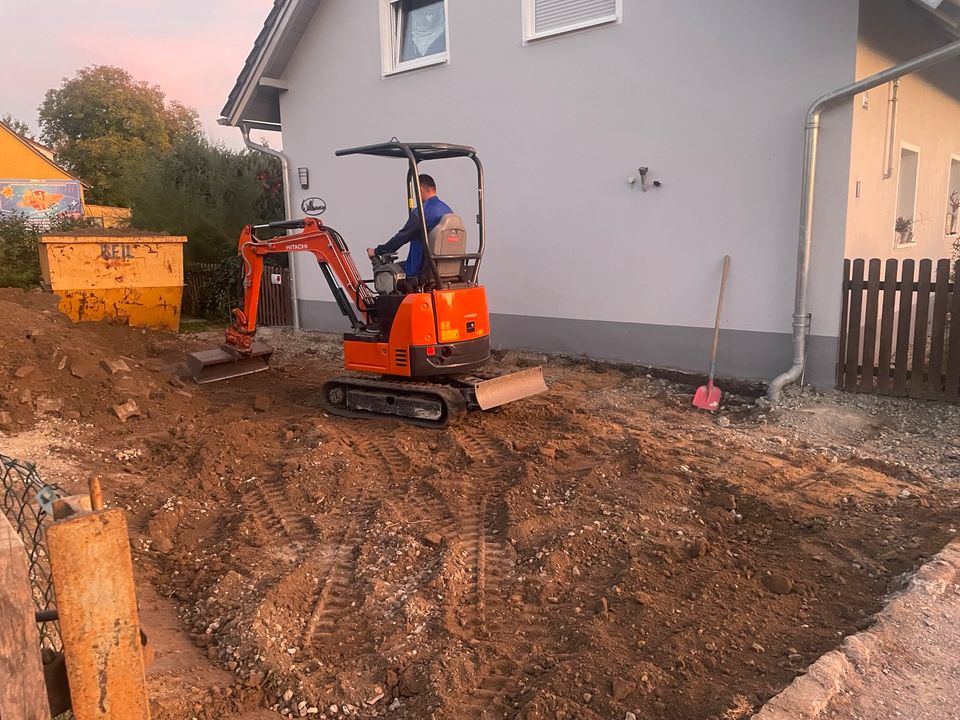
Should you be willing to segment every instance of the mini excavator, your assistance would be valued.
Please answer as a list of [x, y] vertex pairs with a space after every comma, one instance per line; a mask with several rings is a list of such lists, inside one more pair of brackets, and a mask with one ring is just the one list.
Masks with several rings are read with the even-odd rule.
[[[239, 253], [243, 260], [244, 307], [233, 310], [233, 321], [226, 331], [226, 342], [216, 349], [189, 354], [188, 367], [196, 383], [219, 381], [268, 369], [272, 348], [255, 338], [257, 314], [264, 257], [274, 253], [312, 252], [339, 308], [352, 327], [343, 337], [345, 369], [362, 375], [345, 375], [329, 379], [321, 387], [320, 402], [329, 413], [352, 418], [394, 417], [427, 427], [442, 427], [461, 418], [468, 410], [488, 410], [547, 390], [540, 367], [502, 375], [483, 373], [481, 367], [490, 359], [490, 323], [484, 286], [479, 285], [479, 272], [485, 249], [483, 168], [473, 147], [435, 143], [390, 143], [338, 150], [336, 156], [363, 155], [407, 160], [407, 187], [411, 207], [417, 207], [426, 239], [423, 270], [417, 278], [407, 278], [395, 255], [373, 257], [373, 280], [363, 280], [340, 233], [313, 217], [244, 227], [239, 239]], [[428, 234], [419, 183], [419, 163], [450, 158], [470, 158], [477, 170], [479, 240], [477, 252], [468, 252], [465, 225], [458, 215], [446, 214]], [[299, 231], [282, 237], [264, 238], [257, 236], [284, 230]]]

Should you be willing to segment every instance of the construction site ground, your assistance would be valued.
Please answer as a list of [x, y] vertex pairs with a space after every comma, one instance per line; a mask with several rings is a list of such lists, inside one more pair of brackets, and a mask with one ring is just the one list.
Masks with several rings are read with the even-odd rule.
[[184, 353], [217, 344], [218, 333], [181, 336], [104, 323], [73, 325], [46, 294], [4, 290], [0, 292], [0, 453], [35, 463], [46, 481], [79, 490], [93, 474], [102, 478], [108, 503], [128, 510], [143, 622], [158, 657], [148, 672], [155, 718], [351, 717], [701, 720], [747, 718], [847, 635], [863, 630], [911, 573], [955, 537], [960, 517], [960, 409], [953, 406], [805, 391], [774, 410], [753, 396], [728, 393], [719, 416], [691, 409], [692, 388], [631, 367], [513, 352], [497, 353], [495, 365], [506, 370], [542, 363], [550, 392], [437, 431], [386, 421], [355, 421], [324, 415], [316, 396], [322, 380], [342, 370], [337, 336], [288, 332], [266, 333], [278, 349], [271, 371], [200, 387], [183, 380]]

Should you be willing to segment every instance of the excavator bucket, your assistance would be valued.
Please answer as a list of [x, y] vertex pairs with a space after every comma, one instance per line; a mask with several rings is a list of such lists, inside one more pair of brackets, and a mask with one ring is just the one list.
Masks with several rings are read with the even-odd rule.
[[547, 387], [543, 375], [541, 366], [517, 372], [478, 382], [474, 387], [474, 391], [477, 404], [482, 410], [487, 410], [547, 391]]
[[213, 382], [259, 372], [269, 368], [269, 361], [274, 349], [261, 341], [254, 341], [250, 354], [241, 354], [227, 344], [215, 349], [195, 352], [187, 355], [187, 364], [191, 375], [197, 384]]

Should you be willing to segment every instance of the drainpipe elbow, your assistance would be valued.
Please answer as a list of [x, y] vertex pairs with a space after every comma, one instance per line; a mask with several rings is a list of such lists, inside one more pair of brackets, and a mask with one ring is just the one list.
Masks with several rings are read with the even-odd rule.
[[804, 368], [803, 364], [794, 363], [786, 372], [779, 375], [770, 382], [767, 393], [767, 399], [774, 404], [778, 404], [782, 399], [782, 393], [785, 386], [796, 382], [800, 377]]

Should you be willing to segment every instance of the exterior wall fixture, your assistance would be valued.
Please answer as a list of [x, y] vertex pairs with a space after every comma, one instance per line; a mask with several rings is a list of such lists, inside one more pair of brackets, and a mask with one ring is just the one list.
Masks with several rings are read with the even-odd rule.
[[301, 188], [305, 190], [309, 188], [309, 169], [306, 167], [298, 167], [298, 176]]
[[650, 186], [658, 188], [662, 186], [662, 182], [659, 180], [655, 180], [648, 184], [647, 177], [649, 173], [649, 167], [643, 166], [637, 169], [636, 173], [627, 178], [627, 183], [634, 188], [639, 178], [641, 190], [646, 193]]

